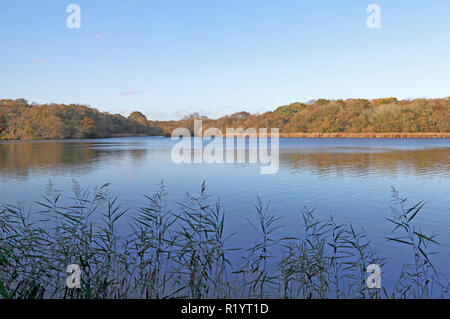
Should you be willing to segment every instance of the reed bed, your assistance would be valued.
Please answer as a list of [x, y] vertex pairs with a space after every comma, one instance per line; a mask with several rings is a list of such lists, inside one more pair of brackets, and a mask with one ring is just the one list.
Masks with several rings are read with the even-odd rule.
[[[444, 284], [436, 266], [432, 262], [430, 249], [438, 245], [435, 234], [423, 234], [413, 220], [423, 209], [423, 202], [411, 205], [393, 189], [392, 218], [387, 219], [393, 226], [393, 235], [385, 240], [402, 245], [411, 252], [411, 264], [405, 265], [393, 289], [369, 289], [366, 284], [368, 264], [384, 265], [386, 261], [376, 251], [365, 234], [351, 225], [338, 224], [331, 218], [324, 220], [317, 219], [313, 210], [305, 208], [300, 212], [303, 223], [297, 236], [281, 237], [276, 235], [281, 223], [278, 217], [272, 213], [268, 204], [257, 197], [254, 216], [248, 218], [259, 240], [247, 247], [230, 247], [229, 240], [223, 208], [219, 200], [213, 200], [207, 195], [204, 183], [198, 195], [187, 194], [184, 199], [175, 205], [169, 205], [166, 200], [167, 191], [163, 184], [154, 195], [146, 197], [148, 204], [137, 212], [129, 212], [109, 190], [106, 184], [90, 192], [74, 183], [72, 196], [67, 198], [50, 183], [43, 199], [36, 204], [41, 208], [36, 211], [27, 211], [19, 205], [5, 205], [0, 210], [0, 298], [111, 299], [140, 298], [341, 298], [444, 298], [448, 296], [448, 283]], [[80, 288], [68, 288], [66, 268], [71, 264], [79, 265], [81, 272]], [[125, 234], [117, 228], [125, 215], [130, 215], [129, 231]]]

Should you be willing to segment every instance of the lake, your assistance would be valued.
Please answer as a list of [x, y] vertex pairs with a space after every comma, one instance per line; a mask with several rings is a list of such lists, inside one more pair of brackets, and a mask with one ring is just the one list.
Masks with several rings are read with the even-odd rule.
[[315, 209], [316, 216], [323, 218], [333, 216], [338, 222], [349, 223], [364, 229], [381, 256], [387, 258], [388, 263], [383, 270], [383, 276], [389, 280], [399, 276], [401, 264], [413, 261], [410, 251], [384, 238], [391, 235], [392, 225], [385, 219], [391, 216], [391, 187], [395, 187], [403, 197], [409, 197], [411, 206], [422, 199], [427, 204], [415, 220], [426, 231], [432, 231], [440, 235], [436, 238], [441, 244], [434, 259], [443, 273], [449, 273], [450, 233], [450, 139], [314, 139], [280, 138], [279, 172], [271, 175], [260, 175], [260, 164], [176, 164], [171, 161], [171, 149], [176, 142], [164, 137], [141, 137], [135, 138], [53, 141], [10, 141], [0, 142], [0, 204], [14, 204], [20, 202], [26, 207], [37, 208], [33, 201], [40, 200], [50, 179], [57, 188], [69, 194], [74, 179], [83, 187], [91, 189], [106, 183], [111, 183], [110, 188], [132, 210], [146, 204], [145, 195], [150, 195], [157, 191], [162, 180], [167, 189], [169, 202], [181, 201], [187, 192], [199, 194], [202, 182], [206, 181], [207, 190], [212, 200], [219, 197], [226, 213], [226, 228], [229, 233], [235, 233], [229, 245], [254, 242], [256, 235], [246, 219], [255, 217], [255, 205], [258, 195], [280, 219], [281, 234], [297, 234], [301, 228], [301, 209], [305, 206]]

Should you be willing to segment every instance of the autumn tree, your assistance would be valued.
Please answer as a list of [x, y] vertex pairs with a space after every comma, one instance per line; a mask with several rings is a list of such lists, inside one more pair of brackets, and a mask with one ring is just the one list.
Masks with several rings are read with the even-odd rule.
[[84, 133], [86, 137], [94, 137], [95, 135], [95, 131], [96, 127], [95, 122], [93, 119], [86, 116], [85, 115], [82, 121]]
[[146, 125], [148, 124], [148, 120], [146, 116], [140, 112], [139, 111], [135, 111], [131, 113], [128, 118], [131, 120], [132, 120], [141, 125]]
[[450, 132], [450, 98], [435, 99], [398, 100], [393, 97], [373, 100], [361, 99], [333, 100], [320, 99], [304, 103], [294, 102], [260, 114], [251, 114], [244, 111], [214, 119], [195, 113], [189, 115], [177, 121], [150, 121], [140, 112], [136, 111], [125, 117], [119, 114], [110, 114], [84, 105], [70, 104], [30, 104], [24, 99], [0, 99], [0, 139], [58, 139], [96, 137], [100, 138], [126, 134], [159, 135], [169, 136], [176, 127], [185, 127], [193, 132], [194, 120], [203, 120], [203, 128], [216, 127], [225, 132], [225, 128], [279, 128], [280, 132], [290, 133], [345, 132], [349, 133], [370, 132]]

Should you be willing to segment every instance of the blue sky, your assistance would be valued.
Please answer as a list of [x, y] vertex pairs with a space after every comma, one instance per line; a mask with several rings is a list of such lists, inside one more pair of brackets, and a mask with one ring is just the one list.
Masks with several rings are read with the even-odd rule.
[[[445, 97], [450, 95], [450, 0], [374, 0], [370, 1], [354, 0], [270, 0], [186, 0], [182, 1], [116, 0], [0, 0], [0, 98], [23, 98], [40, 103], [83, 103], [104, 111], [127, 115], [133, 110], [140, 110], [152, 119], [176, 119], [195, 111], [213, 117], [244, 110], [261, 113], [295, 101], [305, 102], [317, 98], [370, 98], [394, 96], [400, 98], [429, 97]], [[373, 2], [381, 6], [381, 29], [368, 29], [366, 7]], [[66, 8], [73, 2], [81, 7], [81, 29], [68, 29]]]

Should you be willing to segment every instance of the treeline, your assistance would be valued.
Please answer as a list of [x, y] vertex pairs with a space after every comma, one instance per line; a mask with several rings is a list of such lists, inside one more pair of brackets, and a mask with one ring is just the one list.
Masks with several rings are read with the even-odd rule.
[[97, 138], [124, 135], [170, 135], [175, 128], [184, 127], [189, 128], [193, 133], [193, 123], [195, 119], [203, 119], [203, 129], [214, 127], [221, 129], [225, 133], [225, 128], [279, 128], [281, 133], [388, 133], [395, 132], [410, 133], [433, 132], [446, 133], [450, 132], [450, 98], [432, 99], [396, 100], [396, 97], [370, 100], [364, 99], [330, 100], [321, 99], [305, 103], [296, 102], [261, 114], [253, 114], [243, 111], [216, 119], [210, 119], [195, 113], [177, 121], [150, 121], [141, 113], [136, 111], [127, 117], [117, 114], [109, 114], [83, 105], [43, 104], [28, 103], [25, 99], [0, 99], [0, 139], [56, 139], [79, 138]]
[[251, 114], [245, 111], [236, 113], [216, 119], [209, 119], [198, 114], [192, 114], [179, 121], [152, 122], [158, 126], [168, 135], [177, 127], [185, 127], [193, 130], [193, 119], [203, 119], [203, 129], [210, 127], [216, 127], [225, 132], [225, 128], [279, 128], [281, 133], [331, 133], [335, 132], [350, 133], [380, 133], [403, 132], [413, 133], [428, 132], [450, 132], [450, 98], [434, 99], [396, 100], [396, 97], [370, 100], [364, 99], [330, 100], [321, 99], [305, 103], [294, 103], [279, 107], [275, 110], [259, 114]]
[[133, 112], [130, 116], [126, 117], [119, 114], [111, 114], [104, 112], [100, 112], [96, 109], [81, 105], [72, 104], [68, 105], [60, 104], [48, 104], [38, 105], [34, 103], [30, 104], [24, 99], [10, 100], [12, 99], [2, 99], [0, 102], [0, 139], [19, 139], [23, 140], [36, 139], [58, 139], [81, 138], [94, 138], [109, 137], [122, 134], [132, 134], [161, 135], [160, 129], [151, 126], [146, 117], [141, 112]]

